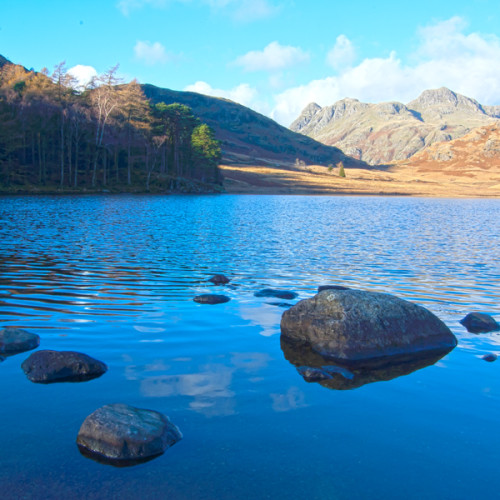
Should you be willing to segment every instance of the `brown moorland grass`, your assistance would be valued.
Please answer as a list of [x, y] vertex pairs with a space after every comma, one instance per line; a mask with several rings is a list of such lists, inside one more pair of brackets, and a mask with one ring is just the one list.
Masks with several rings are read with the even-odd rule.
[[284, 167], [255, 166], [234, 166], [222, 165], [221, 168], [225, 179], [224, 183], [227, 193], [343, 195], [391, 195], [445, 197], [500, 197], [500, 168], [493, 171], [487, 171], [479, 167], [455, 171], [430, 170], [417, 167], [396, 165], [382, 169], [346, 169], [346, 178], [339, 177], [336, 170], [330, 172], [324, 166], [310, 166], [305, 170], [291, 170]]

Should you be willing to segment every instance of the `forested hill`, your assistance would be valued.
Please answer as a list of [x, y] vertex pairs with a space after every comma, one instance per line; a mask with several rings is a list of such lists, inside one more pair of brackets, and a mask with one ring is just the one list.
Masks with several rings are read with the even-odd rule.
[[139, 84], [135, 81], [125, 84], [116, 75], [116, 67], [99, 76], [86, 89], [79, 89], [62, 62], [50, 73], [46, 70], [39, 72], [29, 71], [0, 57], [0, 191], [6, 192], [99, 191], [210, 192], [222, 189], [222, 179], [218, 166], [220, 159], [220, 146], [209, 126], [195, 117], [189, 107], [178, 103], [148, 102]]
[[229, 100], [188, 92], [174, 91], [147, 84], [142, 86], [144, 93], [151, 102], [180, 103], [190, 107], [194, 114], [213, 129], [216, 137], [221, 143], [223, 162], [228, 164], [251, 165], [262, 163], [273, 163], [283, 165], [292, 165], [297, 159], [308, 164], [318, 164], [322, 165], [337, 164], [340, 160], [348, 167], [366, 167], [366, 163], [344, 155], [339, 148], [324, 145], [301, 134], [293, 132], [270, 119], [246, 107]]

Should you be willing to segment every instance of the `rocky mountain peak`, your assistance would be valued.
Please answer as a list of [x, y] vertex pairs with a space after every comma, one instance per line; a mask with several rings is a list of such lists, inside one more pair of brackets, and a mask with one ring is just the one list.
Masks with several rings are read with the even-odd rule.
[[322, 108], [317, 103], [313, 102], [307, 105], [303, 110], [297, 119], [290, 125], [290, 129], [294, 131], [299, 132], [303, 130], [310, 123], [313, 118]]
[[441, 115], [455, 113], [461, 111], [468, 113], [475, 113], [484, 114], [484, 111], [479, 103], [475, 100], [454, 92], [444, 86], [438, 89], [425, 90], [417, 99], [408, 103], [407, 107], [418, 112], [425, 112], [430, 110]]

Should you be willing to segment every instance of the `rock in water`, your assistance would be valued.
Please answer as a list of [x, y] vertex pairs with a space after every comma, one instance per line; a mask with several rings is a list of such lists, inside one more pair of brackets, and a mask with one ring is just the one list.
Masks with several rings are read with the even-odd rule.
[[29, 380], [36, 383], [75, 382], [87, 381], [99, 377], [107, 371], [107, 366], [103, 363], [85, 354], [71, 351], [63, 351], [41, 350], [30, 355], [22, 364], [22, 368]]
[[193, 299], [196, 303], [207, 304], [213, 305], [218, 304], [225, 303], [230, 301], [230, 298], [226, 296], [222, 295], [210, 294], [205, 294], [197, 296]]
[[0, 354], [12, 355], [34, 349], [40, 345], [40, 337], [37, 335], [18, 328], [6, 327], [0, 331]]
[[355, 290], [326, 290], [309, 299], [303, 300], [283, 313], [281, 324], [282, 336], [293, 341], [306, 342], [315, 351], [327, 357], [346, 362], [359, 363], [376, 358], [436, 350], [446, 351], [456, 346], [457, 340], [445, 324], [427, 309], [388, 294]]
[[170, 421], [168, 417], [156, 411], [136, 408], [125, 404], [111, 404], [99, 408], [86, 418], [79, 431], [77, 438], [77, 443], [81, 451], [85, 454], [99, 461], [99, 457], [106, 457], [112, 465], [118, 465], [124, 461], [144, 461], [159, 455], [182, 438], [180, 430]]
[[278, 298], [286, 300], [291, 300], [297, 298], [298, 294], [294, 292], [282, 290], [268, 289], [264, 289], [254, 293], [254, 297], [267, 297]]
[[486, 314], [477, 312], [473, 312], [466, 315], [460, 322], [470, 333], [485, 333], [500, 330], [500, 325], [490, 316]]
[[230, 281], [227, 277], [221, 274], [217, 274], [207, 280], [209, 281], [216, 285], [223, 285], [229, 283]]
[[488, 362], [492, 362], [496, 361], [498, 357], [497, 355], [493, 353], [490, 353], [483, 356], [482, 355], [482, 359]]

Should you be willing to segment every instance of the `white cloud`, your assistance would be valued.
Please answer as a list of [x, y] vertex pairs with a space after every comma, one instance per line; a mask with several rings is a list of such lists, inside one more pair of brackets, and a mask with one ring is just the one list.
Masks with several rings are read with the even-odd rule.
[[500, 39], [497, 35], [484, 35], [477, 33], [465, 34], [466, 24], [461, 18], [456, 17], [418, 30], [419, 46], [405, 65], [394, 51], [386, 58], [367, 58], [354, 67], [345, 67], [338, 75], [312, 81], [304, 85], [287, 89], [283, 92], [274, 96], [275, 104], [271, 116], [280, 123], [289, 125], [307, 104], [314, 101], [321, 105], [329, 105], [345, 97], [354, 97], [363, 101], [374, 102], [396, 100], [406, 103], [417, 97], [423, 90], [445, 86], [457, 92], [476, 99], [483, 104], [499, 104], [500, 86]]
[[327, 57], [327, 63], [335, 69], [340, 69], [351, 66], [354, 61], [356, 56], [355, 49], [352, 43], [345, 35], [342, 34], [337, 37], [336, 42], [333, 48], [328, 52]]
[[134, 47], [134, 53], [137, 60], [142, 62], [150, 66], [158, 64], [163, 64], [172, 59], [172, 56], [167, 53], [165, 47], [161, 43], [157, 42], [152, 43], [148, 41], [138, 41]]
[[87, 86], [94, 77], [97, 77], [98, 74], [95, 68], [91, 66], [81, 65], [76, 65], [68, 70], [68, 73], [74, 77], [77, 81], [77, 88], [83, 89], [86, 85]]
[[123, 15], [128, 16], [135, 10], [148, 6], [155, 8], [164, 8], [169, 4], [175, 2], [200, 4], [207, 5], [214, 11], [220, 11], [228, 14], [234, 19], [241, 22], [249, 22], [269, 17], [277, 13], [280, 9], [267, 0], [196, 0], [158, 0], [120, 0], [117, 4], [117, 8], [121, 11]]
[[261, 51], [251, 51], [239, 57], [234, 61], [234, 65], [241, 66], [244, 70], [249, 72], [256, 71], [273, 71], [285, 69], [309, 61], [309, 54], [297, 47], [280, 45], [277, 41], [273, 41]]

